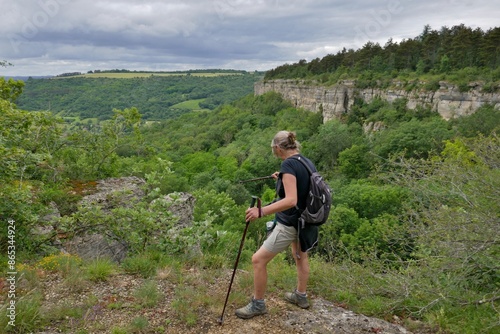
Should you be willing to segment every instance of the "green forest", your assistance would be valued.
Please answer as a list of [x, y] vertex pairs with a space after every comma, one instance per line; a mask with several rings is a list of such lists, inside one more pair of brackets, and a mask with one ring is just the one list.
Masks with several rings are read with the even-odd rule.
[[[310, 292], [362, 314], [387, 319], [399, 318], [409, 331], [431, 333], [497, 333], [500, 329], [500, 222], [500, 120], [498, 108], [486, 104], [471, 115], [446, 121], [428, 108], [407, 109], [405, 100], [390, 102], [377, 99], [368, 104], [358, 99], [347, 116], [324, 123], [320, 114], [297, 108], [273, 91], [257, 97], [247, 92], [256, 80], [252, 73], [239, 76], [216, 77], [211, 81], [190, 77], [131, 79], [98, 79], [76, 78], [18, 81], [0, 79], [0, 218], [3, 226], [15, 220], [16, 269], [26, 282], [18, 303], [18, 327], [9, 326], [5, 317], [0, 318], [0, 328], [17, 334], [38, 330], [55, 321], [68, 332], [73, 330], [68, 319], [85, 317], [85, 312], [44, 310], [36, 286], [36, 272], [50, 262], [71, 285], [74, 279], [107, 280], [106, 266], [61, 256], [51, 239], [33, 232], [54, 203], [62, 215], [55, 224], [58, 233], [71, 234], [82, 228], [97, 229], [101, 223], [125, 241], [129, 249], [128, 258], [114, 270], [152, 277], [157, 269], [170, 266], [172, 271], [194, 266], [213, 273], [232, 267], [244, 224], [244, 212], [254, 194], [267, 203], [274, 199], [274, 181], [242, 183], [238, 181], [265, 176], [279, 169], [280, 162], [271, 154], [270, 143], [277, 130], [294, 130], [302, 146], [302, 153], [312, 159], [333, 190], [333, 206], [327, 223], [320, 228], [320, 243], [311, 256]], [[448, 78], [465, 72], [485, 74], [493, 88], [498, 89], [500, 49], [491, 49], [490, 40], [498, 41], [500, 29], [496, 28], [485, 33], [460, 26], [438, 32], [427, 29], [418, 38], [382, 48], [372, 45], [316, 60], [278, 67], [266, 73], [266, 78], [301, 78], [317, 75], [337, 76], [341, 70], [362, 80], [368, 71], [418, 77], [440, 72], [446, 56]], [[132, 207], [116, 209], [109, 216], [98, 207], [79, 207], [80, 189], [100, 179], [134, 175], [144, 179], [146, 196]], [[175, 223], [162, 199], [164, 195], [189, 191], [196, 199], [192, 225], [173, 234], [167, 232]], [[214, 303], [203, 291], [186, 298], [186, 290], [180, 290], [173, 306], [188, 326], [197, 324], [196, 308]], [[265, 236], [265, 218], [250, 225], [240, 264], [244, 268], [251, 268], [251, 256]], [[286, 253], [273, 261], [270, 286], [291, 288], [292, 258]], [[0, 269], [6, 273], [14, 234], [4, 227], [0, 234]], [[170, 105], [192, 99], [206, 99], [204, 109], [171, 113]], [[365, 120], [384, 122], [384, 131], [364, 132]], [[97, 118], [92, 127], [62, 117]], [[134, 93], [142, 97], [136, 101], [157, 100], [150, 104], [134, 104]], [[372, 70], [377, 58], [384, 71]], [[180, 99], [164, 97], [168, 90]], [[370, 49], [374, 57], [361, 57]], [[384, 55], [392, 48], [394, 57]], [[232, 79], [242, 80], [238, 88]], [[392, 59], [394, 67], [383, 62]], [[33, 95], [25, 98], [23, 89]], [[457, 42], [472, 43], [457, 47]]]
[[[256, 72], [242, 72], [228, 73], [224, 71], [212, 71], [210, 76], [201, 76], [206, 72], [166, 73], [151, 73], [147, 76], [140, 76], [144, 73], [116, 71], [112, 71], [107, 73], [118, 73], [123, 77], [104, 77], [104, 72], [98, 71], [103, 77], [89, 77], [82, 75], [69, 77], [63, 76], [47, 79], [29, 79], [25, 81], [24, 94], [19, 97], [17, 104], [21, 109], [30, 111], [45, 110], [70, 120], [79, 119], [92, 119], [103, 120], [112, 118], [114, 108], [122, 109], [134, 106], [139, 109], [144, 120], [159, 120], [173, 118], [193, 109], [212, 109], [253, 92], [253, 83], [263, 78], [263, 74]], [[198, 100], [196, 108], [187, 107], [178, 104], [193, 100]]]
[[317, 58], [308, 62], [304, 59], [292, 64], [284, 64], [266, 72], [265, 80], [280, 79], [305, 79], [314, 80], [329, 85], [335, 84], [340, 80], [355, 79], [356, 86], [360, 88], [375, 87], [389, 87], [394, 80], [404, 83], [411, 89], [416, 85], [429, 90], [437, 90], [439, 80], [445, 80], [458, 85], [462, 90], [467, 90], [470, 82], [480, 80], [485, 82], [484, 91], [491, 92], [499, 90], [496, 84], [500, 79], [500, 27], [491, 28], [487, 31], [483, 31], [479, 28], [473, 29], [462, 24], [450, 28], [445, 26], [438, 30], [434, 30], [427, 24], [419, 36], [403, 40], [398, 43], [389, 38], [384, 47], [377, 43], [368, 42], [358, 50], [344, 48], [335, 54], [329, 54], [321, 58]]

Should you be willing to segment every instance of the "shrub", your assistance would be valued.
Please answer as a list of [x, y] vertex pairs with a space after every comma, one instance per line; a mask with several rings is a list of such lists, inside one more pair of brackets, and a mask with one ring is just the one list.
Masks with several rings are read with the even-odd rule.
[[[8, 221], [12, 223], [15, 228], [15, 241], [17, 249], [22, 249], [29, 252], [35, 252], [38, 248], [40, 238], [32, 235], [31, 231], [37, 222], [39, 216], [43, 209], [34, 195], [36, 189], [32, 183], [19, 181], [11, 182], [1, 178], [0, 197], [0, 217], [3, 219], [2, 224], [7, 224]], [[0, 230], [0, 250], [3, 254], [7, 254], [7, 245], [9, 245], [8, 229], [5, 227]], [[5, 152], [0, 145], [0, 155], [5, 155]], [[5, 162], [8, 166], [11, 163]], [[0, 172], [0, 178], [2, 177]]]
[[367, 145], [354, 145], [347, 149], [346, 149], [339, 153], [338, 163], [340, 171], [349, 178], [353, 179], [357, 179], [364, 178], [368, 176], [372, 168], [374, 159], [370, 153]]
[[333, 261], [340, 258], [343, 258], [347, 251], [340, 242], [341, 236], [345, 234], [352, 234], [361, 226], [366, 219], [360, 218], [357, 212], [353, 209], [340, 204], [332, 208], [329, 218], [329, 223], [324, 225], [319, 229], [320, 233], [320, 242], [317, 251], [326, 261]]
[[213, 190], [208, 191], [200, 190], [194, 193], [196, 200], [194, 211], [194, 220], [196, 221], [213, 220], [211, 224], [222, 225], [227, 222], [234, 222], [240, 214], [239, 209], [235, 204], [234, 200], [230, 198], [228, 194], [224, 193], [218, 193]]
[[[433, 293], [426, 299], [429, 304], [420, 306], [419, 311], [431, 317], [433, 322], [445, 328], [453, 328], [452, 332], [460, 329], [452, 324], [450, 318], [452, 313], [459, 312], [455, 319], [465, 316], [464, 311], [457, 311], [465, 305], [474, 305], [482, 309], [475, 317], [480, 313], [484, 315], [483, 325], [473, 325], [474, 320], [467, 324], [477, 329], [469, 329], [465, 332], [480, 332], [484, 329], [498, 327], [498, 289], [500, 278], [498, 274], [498, 265], [493, 259], [497, 258], [500, 251], [498, 240], [498, 214], [500, 210], [498, 198], [498, 189], [500, 189], [500, 147], [498, 137], [494, 132], [491, 136], [462, 141], [454, 145], [448, 144], [447, 149], [442, 156], [433, 156], [427, 160], [410, 160], [398, 166], [398, 171], [392, 175], [398, 184], [407, 188], [412, 194], [406, 222], [410, 232], [414, 237], [413, 257], [417, 260], [419, 265], [415, 274], [428, 280], [425, 286], [419, 286], [415, 292], [428, 291]], [[439, 319], [434, 317], [441, 313]]]
[[403, 188], [392, 185], [380, 185], [359, 181], [350, 184], [338, 190], [335, 195], [335, 201], [337, 205], [342, 204], [355, 210], [360, 217], [371, 219], [386, 213], [395, 215], [399, 213], [407, 195]]
[[41, 259], [36, 265], [38, 267], [51, 272], [61, 272], [65, 275], [69, 273], [73, 268], [78, 268], [82, 263], [82, 259], [75, 255], [70, 254], [66, 253], [60, 253], [56, 254], [50, 255]]
[[473, 137], [480, 135], [488, 136], [496, 129], [500, 129], [500, 117], [498, 117], [498, 112], [493, 105], [484, 105], [478, 109], [475, 113], [467, 116], [463, 116], [455, 119], [450, 120], [450, 123], [457, 128], [458, 132], [461, 136], [468, 137]]
[[439, 90], [440, 88], [439, 80], [430, 80], [425, 83], [423, 88], [427, 91], [429, 91], [433, 92]]
[[445, 120], [438, 118], [433, 118], [425, 121], [421, 121], [414, 119], [400, 124], [390, 129], [378, 133], [373, 138], [373, 149], [374, 153], [384, 158], [394, 155], [398, 155], [403, 153], [406, 158], [411, 157], [426, 158], [430, 152], [435, 151], [439, 152], [443, 146], [443, 141], [452, 137], [453, 133], [448, 129], [448, 124]]

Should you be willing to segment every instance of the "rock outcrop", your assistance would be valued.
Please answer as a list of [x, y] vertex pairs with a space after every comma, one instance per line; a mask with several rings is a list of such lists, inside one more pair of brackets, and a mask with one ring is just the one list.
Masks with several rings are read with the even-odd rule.
[[[85, 228], [78, 228], [75, 234], [70, 238], [62, 240], [62, 249], [67, 252], [88, 260], [100, 258], [108, 258], [119, 263], [127, 256], [128, 250], [128, 245], [103, 225], [95, 230], [90, 231]], [[124, 177], [120, 178], [111, 178], [97, 181], [96, 188], [93, 193], [83, 197], [79, 204], [88, 207], [98, 206], [105, 214], [111, 214], [111, 210], [118, 207], [131, 207], [145, 196], [144, 190], [145, 180], [137, 177]], [[99, 221], [95, 225], [100, 226]]]
[[119, 178], [110, 178], [98, 181], [94, 193], [88, 195], [82, 198], [80, 205], [87, 206], [92, 206], [99, 205], [104, 211], [108, 211], [113, 208], [120, 206], [128, 207], [132, 207], [135, 203], [143, 198], [145, 194], [143, 188], [145, 184], [145, 180], [138, 177], [123, 177]]
[[175, 193], [164, 196], [164, 198], [167, 202], [171, 203], [168, 209], [177, 220], [176, 227], [181, 228], [189, 227], [193, 222], [195, 199], [193, 195], [189, 193], [182, 192], [180, 193]]
[[[53, 239], [51, 243], [62, 251], [77, 255], [84, 259], [108, 258], [119, 263], [127, 256], [129, 249], [127, 243], [116, 235], [105, 222], [93, 221], [93, 226], [76, 226], [72, 232], [60, 233], [54, 227], [61, 216], [54, 203], [51, 209], [36, 228], [34, 232], [38, 235], [44, 235]], [[98, 208], [102, 211], [104, 221], [109, 220], [105, 217], [113, 216], [113, 210], [119, 208], [130, 208], [142, 201], [146, 195], [144, 188], [146, 183], [144, 179], [136, 177], [123, 177], [119, 178], [111, 178], [97, 181], [94, 189], [80, 200], [79, 207]], [[180, 229], [191, 226], [193, 219], [195, 197], [190, 193], [173, 193], [163, 197], [160, 205], [165, 205], [165, 209], [175, 218], [175, 228]], [[153, 205], [154, 201], [149, 205]]]
[[108, 232], [104, 231], [91, 233], [83, 232], [77, 234], [72, 238], [64, 242], [62, 250], [64, 252], [77, 255], [83, 259], [90, 260], [102, 258], [107, 258], [119, 263], [127, 256], [128, 248], [126, 244]]
[[285, 316], [284, 322], [290, 329], [297, 330], [304, 333], [373, 333], [396, 334], [411, 334], [413, 333], [400, 325], [376, 318], [366, 316], [362, 314], [358, 314], [344, 308], [337, 306], [330, 302], [317, 297], [314, 301], [314, 308], [310, 311], [300, 310], [288, 311]]
[[306, 83], [301, 80], [278, 80], [256, 82], [254, 88], [255, 95], [260, 95], [270, 91], [278, 92], [286, 99], [292, 102], [295, 107], [322, 113], [324, 121], [340, 117], [350, 111], [354, 102], [355, 98], [360, 98], [367, 102], [379, 97], [390, 102], [402, 98], [406, 99], [408, 108], [413, 109], [419, 106], [430, 107], [445, 119], [449, 119], [474, 113], [478, 108], [487, 103], [491, 104], [500, 110], [500, 93], [483, 93], [481, 83], [470, 83], [468, 92], [461, 92], [457, 86], [444, 82], [440, 82], [440, 87], [437, 91], [415, 90], [405, 90], [399, 82], [394, 82], [394, 88], [386, 89], [379, 89], [375, 88], [365, 89], [356, 88], [353, 81], [341, 81], [338, 85], [326, 87], [312, 83]]

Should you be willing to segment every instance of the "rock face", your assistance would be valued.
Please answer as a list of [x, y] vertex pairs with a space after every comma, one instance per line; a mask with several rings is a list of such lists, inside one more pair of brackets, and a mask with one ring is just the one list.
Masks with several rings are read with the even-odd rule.
[[410, 331], [399, 325], [391, 323], [381, 319], [369, 317], [361, 314], [357, 314], [349, 310], [336, 306], [332, 303], [322, 299], [314, 299], [314, 312], [305, 312], [304, 310], [292, 311], [288, 311], [284, 320], [286, 325], [303, 333], [374, 333], [397, 334], [412, 334]]
[[[146, 182], [142, 179], [137, 177], [124, 177], [120, 178], [113, 178], [97, 181], [95, 192], [82, 198], [80, 202], [80, 206], [99, 206], [105, 213], [110, 214], [111, 210], [117, 207], [128, 207], [132, 206], [144, 197], [144, 193], [143, 186]], [[128, 248], [126, 244], [118, 238], [110, 231], [100, 227], [97, 231], [88, 231], [84, 229], [79, 230], [72, 238], [64, 240], [62, 247], [63, 250], [88, 260], [100, 258], [108, 258], [119, 263], [127, 256]]]
[[440, 82], [440, 88], [436, 91], [413, 90], [408, 91], [395, 81], [393, 89], [356, 89], [353, 81], [341, 81], [338, 85], [326, 87], [298, 80], [279, 80], [257, 82], [254, 86], [254, 95], [260, 95], [270, 91], [274, 91], [282, 94], [284, 98], [292, 102], [295, 107], [323, 113], [323, 122], [340, 117], [351, 110], [354, 100], [358, 97], [367, 102], [379, 97], [390, 102], [402, 98], [407, 98], [407, 108], [413, 109], [419, 106], [431, 107], [432, 110], [438, 112], [444, 119], [448, 119], [471, 114], [484, 104], [489, 103], [500, 109], [500, 94], [482, 92], [482, 85], [478, 83], [470, 83], [468, 92], [460, 92], [457, 86], [444, 82]]
[[[121, 262], [127, 255], [129, 249], [126, 243], [115, 235], [104, 224], [95, 230], [88, 231], [84, 228], [78, 229], [72, 238], [63, 240], [62, 245], [62, 250], [79, 256], [84, 259], [109, 258], [117, 262]], [[95, 192], [82, 198], [79, 205], [88, 207], [98, 206], [107, 215], [112, 215], [112, 210], [121, 207], [132, 207], [144, 198], [145, 194], [144, 190], [145, 180], [137, 177], [124, 177], [120, 178], [113, 178], [97, 181]], [[195, 200], [193, 195], [186, 193], [176, 193], [165, 196], [165, 202], [170, 203], [168, 209], [177, 219], [176, 227], [181, 228], [189, 226], [193, 220], [194, 204]]]
[[173, 216], [177, 218], [176, 228], [183, 228], [187, 227], [191, 225], [193, 221], [195, 198], [192, 194], [183, 192], [171, 194], [164, 196], [165, 200], [170, 203], [169, 210]]
[[[91, 205], [98, 205], [105, 211], [118, 206], [133, 206], [133, 204], [144, 197], [144, 192], [143, 187], [145, 184], [145, 180], [137, 177], [123, 177], [119, 178], [113, 178], [97, 181], [96, 192], [86, 196], [81, 200], [80, 204], [86, 206]], [[123, 195], [119, 197], [119, 202], [116, 201], [116, 193], [120, 193]]]
[[78, 255], [80, 258], [88, 260], [103, 258], [108, 258], [119, 263], [126, 257], [128, 249], [126, 244], [117, 240], [113, 240], [114, 238], [107, 238], [105, 235], [105, 231], [98, 233], [82, 233], [75, 236], [70, 240], [64, 243], [64, 251], [69, 253]]

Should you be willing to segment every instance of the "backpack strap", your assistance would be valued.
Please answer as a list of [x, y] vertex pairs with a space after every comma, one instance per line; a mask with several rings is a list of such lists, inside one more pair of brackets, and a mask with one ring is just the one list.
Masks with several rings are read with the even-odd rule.
[[[300, 231], [305, 228], [305, 222], [301, 220], [300, 216], [299, 219], [297, 229], [297, 244], [298, 246], [296, 254], [297, 259], [300, 260], [301, 258], [299, 254], [299, 249], [301, 249], [300, 236]], [[310, 177], [312, 176], [314, 172], [313, 171], [309, 164], [300, 156], [290, 156], [292, 157], [289, 157], [299, 161], [306, 169]], [[296, 204], [296, 209], [300, 212], [304, 211], [305, 210], [300, 210], [300, 208]]]
[[299, 156], [292, 156], [289, 158], [292, 158], [301, 162], [303, 166], [305, 166], [310, 176], [311, 175], [313, 174], [313, 172], [311, 168], [308, 163]]
[[[293, 159], [296, 160], [300, 161], [302, 164], [307, 170], [309, 174], [309, 176], [310, 178], [313, 174], [314, 173], [308, 163], [299, 156], [292, 156]], [[296, 207], [299, 212], [300, 212], [298, 205]]]
[[[296, 160], [300, 161], [303, 166], [305, 167], [309, 174], [309, 177], [311, 177], [313, 173], [313, 172], [308, 163], [304, 160], [299, 156], [292, 156], [293, 159]], [[301, 218], [299, 216], [298, 227], [298, 237], [301, 229], [305, 228], [305, 224], [302, 220], [301, 222]], [[305, 210], [301, 210], [297, 204], [295, 207], [302, 215], [302, 212]], [[299, 258], [300, 260], [300, 257], [297, 252], [298, 259]]]

